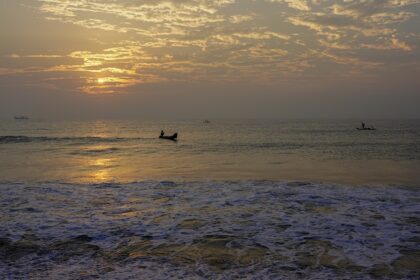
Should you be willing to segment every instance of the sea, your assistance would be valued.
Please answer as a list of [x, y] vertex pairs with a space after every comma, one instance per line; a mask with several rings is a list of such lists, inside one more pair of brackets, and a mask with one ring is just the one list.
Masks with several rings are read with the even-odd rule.
[[[374, 126], [377, 130], [357, 130], [362, 120], [258, 120], [248, 119], [203, 121], [199, 120], [105, 120], [85, 121], [17, 120], [0, 120], [0, 279], [420, 279], [420, 120], [364, 120], [368, 127]], [[162, 129], [166, 135], [178, 134], [177, 142], [158, 138]]]

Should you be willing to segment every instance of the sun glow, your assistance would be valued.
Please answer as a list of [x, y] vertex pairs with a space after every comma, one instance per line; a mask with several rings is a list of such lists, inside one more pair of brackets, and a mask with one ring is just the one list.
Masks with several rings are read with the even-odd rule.
[[98, 84], [108, 84], [117, 83], [121, 82], [122, 79], [121, 78], [113, 77], [100, 77], [102, 78], [98, 78], [97, 81]]
[[79, 88], [83, 92], [89, 94], [110, 94], [115, 93], [121, 90], [123, 91], [127, 87], [135, 85], [142, 82], [141, 78], [129, 77], [102, 77], [98, 78], [90, 78], [86, 79], [86, 84]]
[[98, 78], [97, 81], [99, 84], [102, 84], [106, 82], [106, 78]]

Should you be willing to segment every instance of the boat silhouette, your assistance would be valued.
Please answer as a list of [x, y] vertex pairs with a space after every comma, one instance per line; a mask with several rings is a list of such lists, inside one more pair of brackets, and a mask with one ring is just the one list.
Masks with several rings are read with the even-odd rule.
[[355, 128], [358, 130], [376, 130], [376, 128], [370, 127], [366, 128]]
[[17, 120], [27, 120], [30, 118], [26, 116], [14, 116], [14, 119]]
[[174, 133], [174, 134], [170, 136], [165, 136], [162, 132], [161, 135], [159, 137], [160, 139], [164, 139], [168, 140], [177, 141], [177, 139], [178, 133]]

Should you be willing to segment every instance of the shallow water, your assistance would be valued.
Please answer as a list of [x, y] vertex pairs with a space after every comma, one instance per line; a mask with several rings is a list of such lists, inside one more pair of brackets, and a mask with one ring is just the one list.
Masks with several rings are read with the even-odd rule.
[[312, 184], [303, 182], [243, 181], [215, 181], [182, 183], [146, 181], [126, 184], [63, 184], [55, 183], [33, 184], [0, 184], [1, 221], [0, 226], [0, 274], [11, 279], [91, 279], [99, 277], [103, 279], [169, 279], [293, 279], [297, 278], [326, 279], [356, 279], [393, 278], [416, 279], [420, 276], [420, 198], [418, 190], [393, 187], [360, 187]]
[[[0, 121], [0, 181], [40, 182], [53, 181], [83, 183], [114, 182], [129, 182], [141, 180], [176, 180], [180, 181], [203, 180], [241, 180], [245, 179], [300, 180], [353, 184], [377, 184], [420, 185], [420, 120], [372, 120], [367, 124], [373, 124], [379, 129], [375, 131], [359, 131], [354, 128], [360, 125], [358, 120], [289, 121], [261, 120], [215, 120], [209, 124], [198, 121], [82, 121], [74, 122], [66, 121], [56, 122], [31, 120], [25, 121]], [[176, 131], [180, 134], [178, 142], [156, 139], [162, 129], [171, 134]]]

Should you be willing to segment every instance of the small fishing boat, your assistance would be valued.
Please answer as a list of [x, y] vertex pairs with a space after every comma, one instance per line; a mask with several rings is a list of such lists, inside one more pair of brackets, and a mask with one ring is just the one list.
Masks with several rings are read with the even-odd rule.
[[177, 141], [177, 138], [178, 134], [176, 133], [172, 134], [174, 135], [169, 136], [165, 136], [162, 134], [158, 137], [161, 139], [165, 139], [175, 141]]
[[376, 130], [376, 128], [370, 127], [366, 128], [355, 128], [358, 130]]
[[17, 120], [27, 120], [30, 118], [26, 116], [14, 116], [14, 119]]
[[358, 127], [355, 129], [360, 130], [375, 130], [377, 129], [372, 126], [368, 127], [367, 127], [365, 123], [363, 121], [361, 124], [361, 127]]

